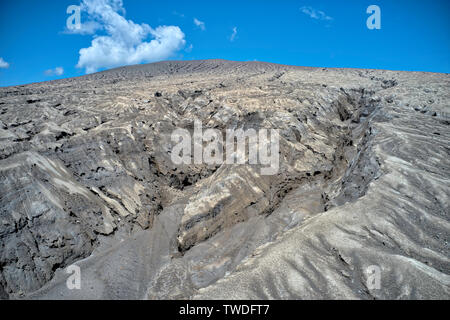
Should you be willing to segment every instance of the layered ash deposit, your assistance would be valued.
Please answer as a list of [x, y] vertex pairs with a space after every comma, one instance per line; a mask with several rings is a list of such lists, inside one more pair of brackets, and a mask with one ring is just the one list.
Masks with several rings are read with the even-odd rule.
[[[256, 62], [235, 62], [220, 60], [172, 61], [119, 68], [81, 77], [0, 89], [0, 297], [42, 299], [336, 299], [450, 299], [449, 219], [450, 145], [450, 78], [448, 74], [351, 69], [307, 68]], [[279, 165], [276, 175], [263, 175], [259, 164], [196, 163], [174, 164], [171, 156], [175, 143], [170, 137], [177, 128], [193, 132], [196, 118], [204, 129], [214, 129], [224, 133], [229, 129], [276, 129], [279, 133]], [[66, 267], [77, 264], [81, 271], [81, 289], [68, 290]], [[368, 281], [374, 266], [380, 272], [380, 286], [374, 289]]]

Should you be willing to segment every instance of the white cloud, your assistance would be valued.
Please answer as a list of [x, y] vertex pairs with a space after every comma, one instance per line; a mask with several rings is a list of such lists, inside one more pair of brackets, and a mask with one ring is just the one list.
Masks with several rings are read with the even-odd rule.
[[[185, 44], [184, 34], [178, 26], [160, 26], [155, 29], [146, 24], [137, 24], [130, 20], [126, 20], [124, 16], [125, 10], [123, 6], [122, 0], [83, 0], [81, 4], [81, 10], [87, 13], [90, 20], [99, 24], [107, 35], [93, 35], [90, 48], [81, 48], [79, 52], [80, 56], [76, 67], [85, 69], [86, 73], [96, 72], [99, 68], [109, 68], [146, 62], [152, 62], [166, 59], [171, 56], [177, 51], [183, 48]], [[145, 41], [149, 37], [153, 37], [152, 41]]]
[[301, 12], [313, 19], [320, 20], [330, 21], [334, 19], [333, 18], [325, 14], [325, 12], [318, 10], [315, 9], [309, 6], [304, 6], [300, 8], [300, 10]]
[[178, 11], [173, 11], [172, 13], [177, 16], [183, 18], [186, 16], [182, 13], [176, 12]]
[[235, 40], [237, 33], [237, 27], [234, 27], [232, 28], [233, 32], [230, 37], [230, 40], [231, 42]]
[[205, 23], [201, 21], [196, 18], [193, 19], [195, 25], [201, 29], [203, 32], [206, 29], [205, 24]]
[[67, 29], [62, 33], [70, 34], [74, 34], [89, 35], [93, 34], [98, 31], [103, 29], [103, 26], [99, 23], [95, 21], [88, 21], [80, 24], [80, 28]]
[[45, 71], [44, 70], [44, 74], [48, 76], [60, 76], [64, 73], [64, 69], [61, 67], [57, 67], [53, 69], [49, 69]]
[[2, 57], [0, 57], [0, 68], [5, 68], [3, 69], [9, 68], [9, 63], [5, 61], [4, 61]]

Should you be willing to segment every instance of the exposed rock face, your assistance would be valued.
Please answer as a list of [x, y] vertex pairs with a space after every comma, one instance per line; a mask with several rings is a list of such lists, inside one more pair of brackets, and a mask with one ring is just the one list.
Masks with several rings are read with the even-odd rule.
[[[140, 298], [153, 299], [198, 298], [450, 298], [449, 224], [449, 130], [450, 76], [442, 74], [365, 70], [304, 68], [253, 62], [209, 61], [167, 62], [120, 68], [78, 78], [0, 89], [0, 297], [59, 298]], [[173, 131], [182, 127], [192, 132], [196, 118], [205, 129], [279, 129], [279, 172], [274, 175], [261, 175], [261, 165], [195, 164], [175, 165], [171, 159]], [[81, 290], [67, 290], [64, 268], [73, 263], [81, 267], [82, 285]], [[381, 272], [381, 288], [375, 289], [367, 285], [369, 266], [377, 266]]]

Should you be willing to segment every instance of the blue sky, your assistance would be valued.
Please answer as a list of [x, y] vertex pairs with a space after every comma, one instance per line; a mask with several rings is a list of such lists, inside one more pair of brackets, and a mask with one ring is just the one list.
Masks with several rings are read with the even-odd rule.
[[[218, 58], [242, 61], [261, 61], [304, 66], [368, 68], [441, 72], [450, 73], [450, 1], [446, 0], [367, 0], [255, 1], [251, 0], [203, 1], [171, 1], [121, 0], [84, 0], [86, 5], [81, 16], [82, 30], [86, 31], [84, 23], [96, 26], [89, 34], [75, 34], [66, 29], [67, 6], [80, 4], [80, 0], [17, 0], [0, 2], [0, 87], [76, 76], [120, 65], [175, 59], [182, 60]], [[377, 4], [381, 10], [381, 30], [369, 30], [366, 25], [368, 5]], [[105, 5], [109, 5], [110, 12], [105, 14]]]

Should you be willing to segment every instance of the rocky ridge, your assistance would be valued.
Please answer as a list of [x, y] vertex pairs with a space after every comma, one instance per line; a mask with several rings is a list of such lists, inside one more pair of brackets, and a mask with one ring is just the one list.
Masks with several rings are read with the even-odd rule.
[[[208, 60], [204, 61], [167, 62], [119, 68], [77, 78], [0, 89], [0, 293], [1, 297], [149, 299], [200, 298], [449, 298], [449, 238], [449, 76], [445, 74], [349, 69], [305, 68], [264, 63]], [[199, 119], [203, 127], [221, 130], [243, 128], [277, 128], [280, 133], [280, 169], [276, 176], [259, 175], [259, 165], [175, 165], [171, 160], [171, 133], [178, 128], [192, 130], [194, 119]], [[82, 267], [82, 290], [67, 290], [64, 268], [73, 263]], [[368, 289], [366, 269], [374, 264], [381, 269], [381, 289]]]

